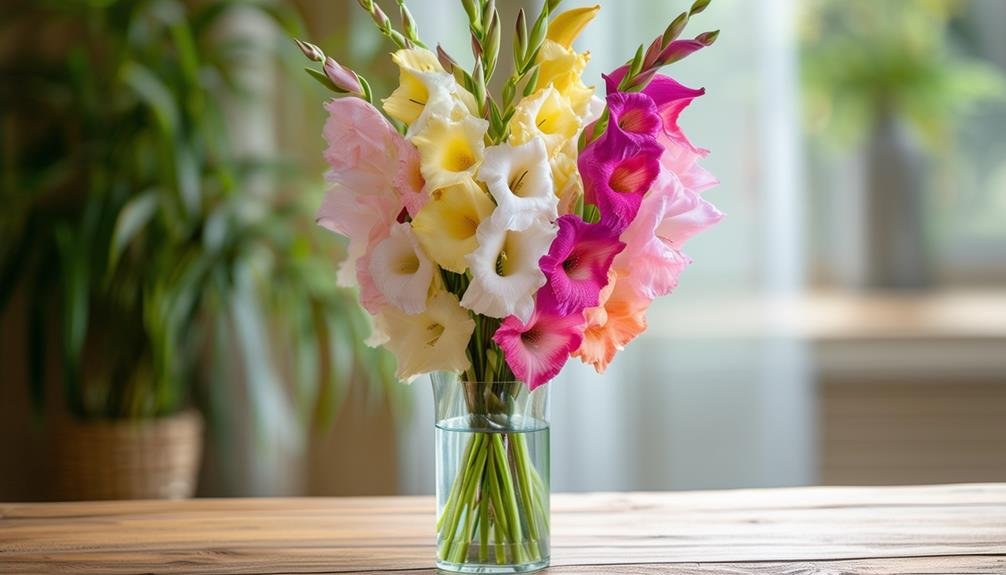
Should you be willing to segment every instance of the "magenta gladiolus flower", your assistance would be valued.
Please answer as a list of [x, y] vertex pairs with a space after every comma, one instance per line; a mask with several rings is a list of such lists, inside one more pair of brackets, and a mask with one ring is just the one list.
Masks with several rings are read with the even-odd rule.
[[585, 321], [582, 313], [566, 314], [559, 313], [548, 300], [539, 296], [535, 310], [527, 323], [522, 323], [516, 316], [508, 316], [493, 335], [493, 341], [499, 345], [512, 372], [532, 390], [546, 383], [558, 374], [572, 353], [581, 346]]
[[586, 308], [597, 306], [600, 292], [606, 284], [609, 269], [616, 255], [624, 249], [625, 244], [618, 240], [618, 234], [603, 225], [587, 223], [577, 216], [568, 214], [558, 218], [558, 233], [551, 245], [548, 253], [540, 259], [540, 266], [547, 279], [547, 283], [542, 289], [547, 290], [554, 300], [556, 312], [563, 315], [578, 313]]
[[608, 95], [606, 99], [609, 112], [609, 121], [607, 130], [621, 132], [631, 141], [641, 146], [646, 146], [655, 141], [663, 126], [663, 121], [652, 98], [643, 93], [631, 93], [615, 92]]
[[[696, 165], [697, 160], [708, 155], [708, 150], [693, 145], [678, 126], [678, 119], [682, 111], [696, 98], [704, 94], [706, 90], [689, 88], [666, 76], [657, 74], [641, 93], [651, 98], [662, 121], [663, 130], [658, 132], [656, 136], [658, 142], [664, 149], [661, 159], [662, 166], [676, 174], [684, 185], [692, 190], [701, 191], [717, 183], [716, 179], [705, 170]], [[617, 88], [627, 68], [623, 66], [604, 78], [609, 95], [618, 93]]]
[[578, 165], [584, 184], [585, 203], [597, 205], [600, 215], [600, 223], [617, 234], [626, 228], [636, 215], [643, 197], [658, 174], [662, 149], [654, 140], [643, 143], [634, 142], [628, 135], [619, 130], [606, 130], [603, 136], [592, 142], [583, 150], [578, 159]]

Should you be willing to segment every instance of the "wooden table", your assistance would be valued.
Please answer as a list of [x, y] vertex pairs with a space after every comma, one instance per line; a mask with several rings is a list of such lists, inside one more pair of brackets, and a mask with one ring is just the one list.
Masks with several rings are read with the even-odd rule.
[[[1006, 483], [921, 487], [852, 488], [812, 488], [629, 494], [565, 494], [553, 496], [553, 566], [549, 573], [682, 574], [756, 574], [849, 573], [884, 574], [1006, 573]], [[255, 499], [27, 504], [0, 504], [0, 573], [350, 573], [411, 574], [433, 573], [432, 499], [427, 497], [383, 498]]]

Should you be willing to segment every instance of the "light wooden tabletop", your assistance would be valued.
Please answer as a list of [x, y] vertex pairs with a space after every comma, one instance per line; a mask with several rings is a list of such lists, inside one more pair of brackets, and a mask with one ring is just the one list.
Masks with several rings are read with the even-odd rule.
[[[792, 574], [814, 573], [917, 574], [1006, 573], [1006, 483], [918, 487], [847, 488], [811, 488], [627, 494], [561, 494], [553, 496], [553, 566], [548, 573], [680, 574]], [[433, 499], [426, 497], [390, 497], [386, 498], [328, 498], [0, 504], [0, 573], [342, 573], [433, 574]]]

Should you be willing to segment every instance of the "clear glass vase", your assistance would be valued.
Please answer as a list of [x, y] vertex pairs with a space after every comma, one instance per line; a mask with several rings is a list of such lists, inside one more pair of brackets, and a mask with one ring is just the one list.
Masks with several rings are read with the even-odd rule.
[[431, 373], [435, 401], [436, 419], [437, 567], [445, 571], [468, 573], [523, 573], [547, 567], [550, 555], [548, 386], [541, 386], [531, 393], [522, 382], [468, 382], [451, 373]]

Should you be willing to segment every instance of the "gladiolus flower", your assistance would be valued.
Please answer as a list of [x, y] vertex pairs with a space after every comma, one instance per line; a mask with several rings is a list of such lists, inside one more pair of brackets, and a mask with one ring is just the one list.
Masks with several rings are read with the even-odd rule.
[[523, 144], [538, 137], [543, 140], [549, 157], [553, 157], [561, 147], [576, 136], [581, 124], [567, 101], [553, 87], [549, 86], [520, 101], [510, 122], [510, 143], [516, 145]]
[[644, 146], [656, 141], [663, 127], [663, 122], [652, 99], [648, 95], [641, 93], [628, 93], [616, 92], [607, 96], [607, 104], [609, 112], [608, 131], [617, 131], [635, 145]]
[[478, 179], [486, 183], [498, 206], [492, 218], [501, 220], [502, 227], [512, 230], [524, 230], [540, 219], [554, 220], [557, 216], [558, 200], [554, 192], [545, 145], [541, 139], [536, 138], [517, 146], [506, 144], [489, 147], [485, 152], [485, 157], [478, 174]]
[[461, 305], [473, 311], [490, 317], [501, 318], [513, 315], [524, 321], [530, 318], [534, 307], [534, 295], [546, 280], [539, 266], [539, 260], [547, 252], [556, 232], [555, 224], [540, 220], [520, 231], [505, 229], [505, 220], [494, 217], [486, 218], [479, 226], [477, 232], [478, 248], [466, 257], [470, 268], [472, 279], [462, 298]]
[[545, 41], [542, 44], [537, 59], [539, 67], [539, 86], [547, 86], [551, 84], [569, 103], [583, 125], [591, 110], [590, 103], [594, 89], [583, 84], [581, 77], [589, 57], [589, 53], [577, 53], [572, 48], [572, 44], [586, 26], [594, 17], [600, 6], [573, 9], [559, 14], [550, 22]]
[[561, 314], [544, 301], [540, 300], [533, 313], [525, 322], [514, 316], [507, 317], [493, 335], [493, 339], [503, 352], [506, 361], [512, 372], [532, 390], [546, 383], [558, 374], [572, 353], [581, 346], [584, 323], [582, 314]]
[[391, 57], [400, 69], [399, 87], [387, 98], [383, 100], [384, 111], [391, 117], [408, 125], [409, 129], [407, 134], [410, 138], [421, 131], [430, 117], [439, 116], [450, 119], [456, 119], [477, 109], [474, 98], [469, 92], [459, 85], [451, 74], [445, 71], [434, 54], [428, 50], [419, 48], [397, 50]]
[[469, 266], [465, 257], [477, 248], [476, 232], [480, 223], [491, 215], [495, 207], [489, 196], [474, 182], [469, 180], [466, 184], [459, 184], [432, 192], [431, 199], [412, 221], [412, 228], [429, 256], [442, 268], [458, 273], [464, 273]]
[[582, 121], [590, 113], [590, 102], [594, 92], [594, 88], [584, 85], [581, 77], [589, 58], [589, 53], [579, 53], [552, 40], [546, 39], [540, 48], [537, 60], [539, 67], [539, 86], [552, 86], [568, 101], [571, 108]]
[[[662, 120], [663, 130], [657, 134], [658, 143], [665, 149], [660, 161], [664, 167], [677, 175], [687, 187], [697, 191], [715, 184], [715, 179], [704, 170], [695, 166], [696, 161], [708, 154], [707, 150], [694, 146], [683, 133], [678, 124], [680, 113], [696, 98], [704, 94], [705, 90], [686, 87], [669, 77], [657, 74], [641, 92], [652, 99]], [[617, 87], [626, 71], [624, 65], [605, 78], [608, 94], [617, 93]]]
[[469, 114], [459, 120], [453, 121], [437, 116], [431, 117], [423, 130], [412, 139], [421, 156], [421, 171], [429, 190], [434, 190], [468, 182], [473, 178], [481, 163], [485, 149], [484, 137], [489, 125], [487, 121]]
[[576, 215], [566, 215], [559, 218], [557, 235], [548, 252], [540, 261], [540, 266], [548, 281], [543, 289], [551, 290], [557, 312], [564, 315], [573, 314], [597, 305], [600, 291], [606, 284], [609, 269], [616, 255], [624, 249], [625, 244], [618, 240], [618, 234], [601, 225], [586, 223]]
[[410, 225], [406, 223], [398, 223], [393, 226], [388, 237], [376, 245], [369, 260], [369, 271], [378, 289], [390, 303], [408, 315], [423, 311], [434, 272], [434, 266], [424, 252], [414, 234]]
[[635, 143], [619, 130], [607, 130], [602, 136], [588, 145], [579, 156], [578, 163], [584, 184], [586, 202], [597, 206], [601, 216], [601, 223], [617, 233], [623, 231], [635, 217], [643, 197], [659, 173], [661, 149], [654, 141], [641, 144]]
[[584, 315], [587, 321], [581, 345], [572, 354], [587, 364], [593, 365], [597, 373], [603, 373], [618, 351], [622, 350], [632, 340], [644, 331], [647, 326], [645, 315], [651, 301], [633, 290], [629, 284], [623, 282], [617, 274], [613, 272], [609, 274], [609, 284], [602, 291], [600, 305], [586, 311]]
[[422, 374], [434, 371], [451, 371], [458, 372], [466, 370], [471, 365], [465, 351], [476, 324], [467, 311], [461, 308], [455, 295], [441, 290], [430, 298], [423, 313], [408, 315], [389, 305], [374, 319], [379, 333], [392, 334], [383, 344], [395, 355], [397, 362], [396, 377], [404, 381], [410, 381]]
[[692, 261], [680, 251], [686, 240], [722, 219], [722, 213], [692, 190], [683, 187], [675, 175], [666, 170], [662, 170], [650, 193], [645, 197], [635, 219], [624, 232], [621, 238], [626, 244], [625, 250], [617, 256], [614, 265], [621, 277], [620, 281], [630, 285], [646, 298], [652, 299], [669, 293], [676, 287], [680, 273]]
[[326, 176], [332, 186], [325, 196], [316, 216], [318, 225], [349, 238], [348, 255], [337, 276], [339, 284], [345, 286], [356, 286], [355, 275], [357, 261], [374, 245], [388, 234], [403, 206], [402, 196], [415, 193], [414, 182], [405, 176], [403, 159], [417, 152], [384, 118], [376, 108], [359, 98], [342, 98], [327, 102], [325, 108], [330, 113], [324, 127], [324, 135], [329, 145], [323, 155], [331, 167]]

